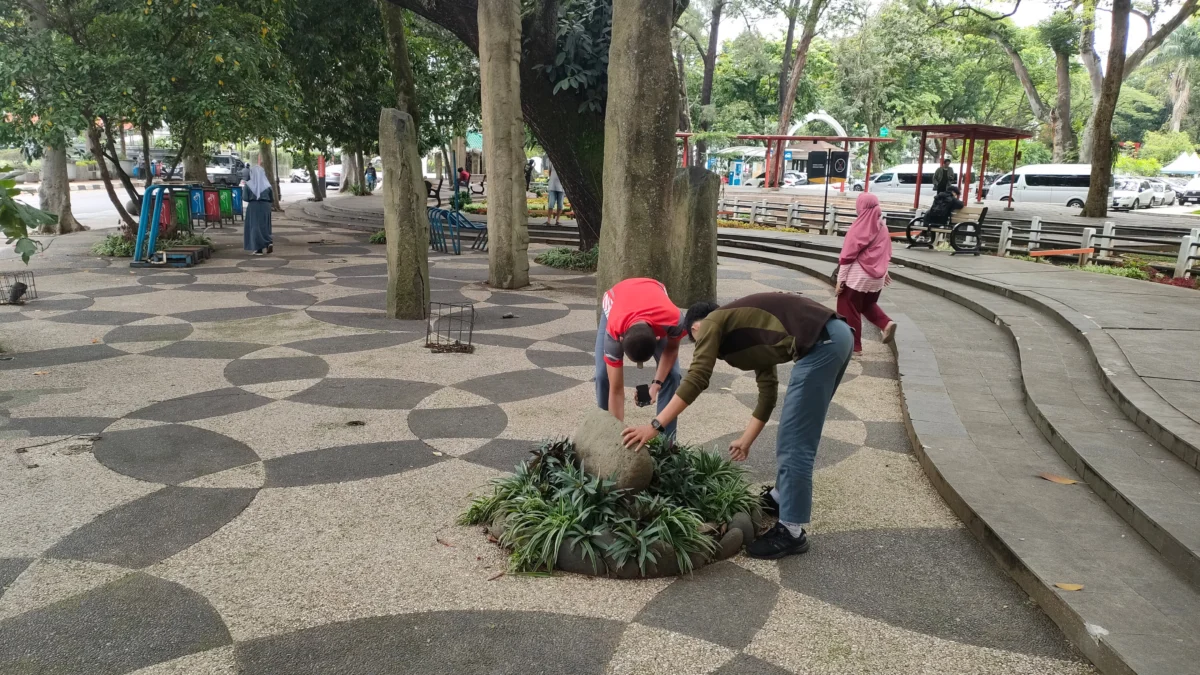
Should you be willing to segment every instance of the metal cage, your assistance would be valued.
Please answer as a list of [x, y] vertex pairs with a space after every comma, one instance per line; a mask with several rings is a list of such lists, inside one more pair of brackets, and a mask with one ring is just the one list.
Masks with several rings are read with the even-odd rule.
[[472, 303], [452, 303], [430, 302], [429, 307], [427, 325], [426, 347], [437, 353], [472, 353], [474, 349], [472, 342], [475, 311]]
[[34, 276], [32, 270], [8, 273], [0, 273], [0, 305], [11, 304], [20, 304], [37, 298]]

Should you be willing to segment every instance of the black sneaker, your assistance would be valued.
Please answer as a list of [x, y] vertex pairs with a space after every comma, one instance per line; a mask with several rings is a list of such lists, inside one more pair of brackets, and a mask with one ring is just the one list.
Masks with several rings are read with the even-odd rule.
[[760, 536], [745, 549], [750, 557], [761, 559], [778, 559], [786, 556], [805, 553], [809, 547], [806, 536], [803, 530], [799, 537], [793, 537], [786, 527], [781, 523], [776, 523], [768, 532]]
[[760, 504], [763, 514], [773, 517], [778, 517], [779, 513], [779, 505], [776, 499], [772, 496], [771, 491], [774, 486], [764, 486], [760, 495]]

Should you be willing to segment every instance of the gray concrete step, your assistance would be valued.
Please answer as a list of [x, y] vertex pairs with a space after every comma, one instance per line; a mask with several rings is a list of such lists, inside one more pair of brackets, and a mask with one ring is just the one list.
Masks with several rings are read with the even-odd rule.
[[[1004, 335], [1012, 327], [999, 327], [968, 298], [945, 299], [916, 285], [901, 283], [884, 293], [906, 315], [898, 315], [897, 349], [908, 423], [924, 468], [947, 501], [1005, 567], [1088, 657], [1106, 672], [1189, 673], [1200, 654], [1200, 597], [1195, 586], [1133, 525], [1111, 508], [1104, 492], [1086, 489], [1093, 484], [1041, 432], [1046, 418], [1022, 392], [1022, 366], [1032, 359]], [[827, 279], [834, 253], [812, 249], [757, 250], [722, 245], [721, 255], [772, 263]], [[1063, 487], [1037, 477], [1043, 471], [1085, 482]], [[908, 282], [928, 274], [896, 268], [893, 277]], [[1054, 583], [1083, 583], [1084, 591], [1069, 592], [1056, 589]]]

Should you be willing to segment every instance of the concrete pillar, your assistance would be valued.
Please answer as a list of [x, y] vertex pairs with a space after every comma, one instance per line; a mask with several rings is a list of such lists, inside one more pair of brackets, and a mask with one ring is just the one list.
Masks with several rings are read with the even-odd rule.
[[676, 169], [672, 191], [674, 208], [670, 234], [673, 272], [667, 286], [669, 296], [678, 306], [687, 307], [698, 301], [716, 301], [717, 265], [717, 229], [716, 214], [721, 185], [720, 177], [713, 172], [694, 166]]
[[490, 169], [488, 176], [488, 212], [489, 284], [494, 287], [512, 289], [529, 285], [529, 239], [524, 179], [524, 128], [520, 97], [520, 79], [521, 25], [519, 0], [478, 0], [479, 50], [484, 147]]
[[674, 258], [680, 254], [670, 239], [672, 206], [672, 187], [676, 166], [675, 132], [677, 128], [679, 97], [670, 37], [674, 18], [674, 0], [614, 0], [608, 71], [608, 97], [605, 118], [603, 219], [596, 290], [598, 298], [616, 282], [630, 277], [651, 277], [670, 284]]
[[408, 114], [393, 108], [384, 108], [381, 113], [379, 128], [379, 144], [383, 167], [384, 224], [388, 265], [387, 314], [396, 319], [425, 319], [430, 296], [428, 262], [429, 228], [423, 177], [421, 173], [415, 124]]

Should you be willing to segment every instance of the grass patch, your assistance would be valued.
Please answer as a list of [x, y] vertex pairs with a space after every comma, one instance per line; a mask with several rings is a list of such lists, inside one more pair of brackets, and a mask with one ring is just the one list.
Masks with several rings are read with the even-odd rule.
[[805, 234], [805, 230], [783, 226], [773, 226], [754, 224], [736, 220], [722, 219], [718, 219], [717, 222], [718, 227], [755, 230]]
[[705, 523], [724, 523], [736, 512], [758, 517], [758, 501], [740, 467], [714, 453], [687, 446], [668, 447], [657, 437], [646, 448], [654, 462], [654, 477], [649, 488], [638, 495], [615, 489], [614, 482], [585, 474], [570, 440], [555, 440], [542, 445], [510, 475], [492, 481], [492, 494], [475, 499], [460, 519], [461, 524], [489, 524], [503, 520], [499, 544], [509, 550], [509, 568], [516, 573], [553, 571], [561, 547], [568, 545], [602, 570], [601, 559], [617, 567], [635, 564], [642, 575], [663, 556], [675, 556], [681, 574], [692, 571], [694, 559], [709, 559], [717, 550], [716, 532], [710, 532]]
[[[127, 238], [121, 234], [110, 234], [103, 240], [94, 244], [91, 250], [93, 255], [105, 257], [133, 257], [135, 250], [135, 241], [131, 238]], [[192, 233], [179, 233], [178, 235], [169, 239], [160, 239], [156, 245], [157, 251], [177, 246], [212, 246], [212, 242], [208, 237]]]
[[1083, 271], [1093, 273], [1103, 274], [1141, 280], [1150, 280], [1151, 276], [1146, 270], [1140, 267], [1124, 266], [1113, 266], [1092, 264], [1086, 265], [1071, 264], [1062, 266], [1068, 269]]
[[373, 244], [386, 244], [386, 235], [385, 230], [381, 229], [371, 234], [368, 240], [368, 243]]
[[568, 247], [556, 247], [543, 252], [535, 258], [535, 262], [552, 268], [589, 272], [594, 272], [597, 268], [599, 252], [598, 246], [586, 251], [582, 251]]

